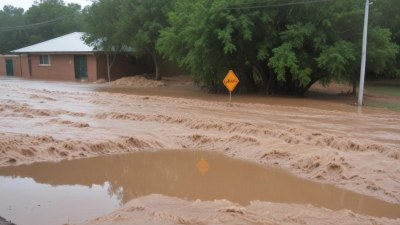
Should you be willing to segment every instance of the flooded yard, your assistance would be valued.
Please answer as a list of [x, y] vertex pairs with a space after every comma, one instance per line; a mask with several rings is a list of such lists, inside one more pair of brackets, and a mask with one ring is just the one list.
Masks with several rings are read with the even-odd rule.
[[295, 177], [277, 168], [266, 167], [255, 164], [229, 158], [220, 154], [198, 151], [166, 151], [156, 152], [144, 152], [67, 161], [56, 163], [36, 163], [32, 165], [0, 168], [0, 193], [5, 196], [0, 203], [0, 214], [19, 224], [60, 224], [68, 222], [78, 222], [111, 212], [131, 200], [140, 197], [152, 194], [159, 194], [191, 200], [211, 201], [225, 199], [244, 206], [255, 200], [279, 203], [287, 203], [308, 204], [333, 210], [340, 210], [347, 209], [357, 213], [378, 217], [400, 218], [400, 205], [390, 203], [374, 198], [338, 188], [332, 185], [315, 182]]
[[400, 112], [379, 109], [355, 107], [338, 99], [303, 98], [293, 99], [280, 97], [272, 98], [256, 96], [233, 96], [233, 107], [227, 105], [228, 97], [223, 95], [209, 95], [191, 86], [179, 84], [156, 88], [133, 88], [99, 84], [51, 82], [0, 78], [0, 216], [21, 225], [26, 224], [85, 224], [90, 225], [129, 224], [336, 224], [339, 217], [341, 224], [400, 224]]

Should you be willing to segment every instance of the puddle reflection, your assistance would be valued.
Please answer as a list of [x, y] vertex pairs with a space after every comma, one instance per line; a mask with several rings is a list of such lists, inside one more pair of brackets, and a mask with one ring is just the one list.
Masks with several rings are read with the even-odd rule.
[[209, 170], [209, 166], [207, 162], [207, 161], [202, 158], [198, 161], [197, 166], [197, 168], [200, 174], [204, 176], [208, 171]]
[[[58, 163], [38, 163], [26, 166], [0, 168], [0, 176], [32, 178], [38, 183], [51, 185], [55, 187], [62, 185], [79, 185], [89, 187], [97, 185], [109, 184], [107, 190], [109, 197], [117, 198], [122, 204], [134, 198], [156, 193], [193, 200], [198, 199], [204, 200], [225, 199], [245, 205], [251, 201], [256, 200], [285, 203], [294, 203], [311, 204], [315, 206], [328, 208], [333, 210], [348, 209], [358, 213], [381, 217], [400, 218], [400, 205], [393, 204], [349, 191], [343, 190], [330, 185], [313, 182], [291, 176], [280, 170], [267, 168], [254, 164], [229, 158], [219, 154], [197, 151], [163, 151], [159, 152], [144, 152], [131, 154], [65, 161]], [[0, 208], [6, 208], [2, 204], [0, 200]], [[96, 205], [92, 207], [103, 207]], [[19, 188], [14, 188], [16, 192]], [[31, 195], [35, 195], [34, 190]]]

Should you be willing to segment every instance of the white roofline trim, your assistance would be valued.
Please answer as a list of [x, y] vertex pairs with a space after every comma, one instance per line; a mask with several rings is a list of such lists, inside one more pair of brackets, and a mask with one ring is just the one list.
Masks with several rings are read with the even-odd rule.
[[11, 53], [44, 53], [55, 52], [53, 53], [60, 52], [95, 52], [94, 48], [88, 45], [84, 42], [82, 38], [84, 34], [83, 32], [74, 32], [69, 34], [68, 34], [36, 44], [22, 48], [11, 51]]

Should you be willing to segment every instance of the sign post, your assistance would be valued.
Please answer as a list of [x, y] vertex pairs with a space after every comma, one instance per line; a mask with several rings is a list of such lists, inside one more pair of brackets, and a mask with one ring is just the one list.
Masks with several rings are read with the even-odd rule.
[[239, 82], [239, 80], [238, 78], [232, 70], [229, 70], [223, 81], [223, 83], [228, 90], [229, 92], [229, 106], [232, 106], [231, 102], [232, 96], [232, 92], [235, 88]]

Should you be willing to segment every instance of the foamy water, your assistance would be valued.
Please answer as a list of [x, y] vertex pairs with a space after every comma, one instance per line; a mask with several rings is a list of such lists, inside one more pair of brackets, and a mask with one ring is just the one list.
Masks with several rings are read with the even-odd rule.
[[342, 188], [375, 197], [393, 203], [400, 203], [400, 125], [400, 114], [392, 111], [357, 107], [331, 100], [274, 98], [250, 96], [233, 96], [233, 107], [227, 107], [228, 96], [208, 95], [196, 89], [177, 89], [168, 87], [141, 89], [131, 89], [127, 87], [109, 87], [107, 83], [102, 85], [19, 80], [15, 79], [2, 79], [0, 93], [0, 165], [4, 166], [30, 163], [40, 161], [53, 161], [127, 152], [146, 151], [169, 149], [197, 149], [220, 152], [228, 156], [268, 165], [274, 165], [284, 169], [300, 177], [324, 183], [330, 183]]

